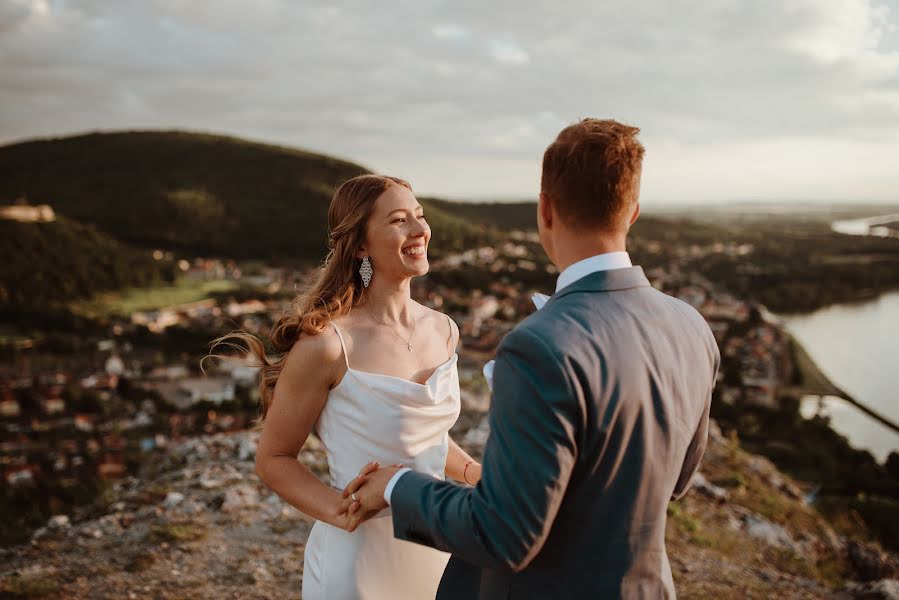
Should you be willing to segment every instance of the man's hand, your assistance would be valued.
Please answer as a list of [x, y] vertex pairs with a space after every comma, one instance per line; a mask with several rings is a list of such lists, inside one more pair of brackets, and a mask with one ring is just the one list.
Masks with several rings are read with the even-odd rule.
[[394, 466], [367, 472], [351, 481], [343, 491], [343, 500], [338, 509], [338, 515], [347, 515], [350, 531], [354, 530], [358, 525], [389, 506], [384, 498], [384, 492], [390, 480], [403, 465], [394, 465]]

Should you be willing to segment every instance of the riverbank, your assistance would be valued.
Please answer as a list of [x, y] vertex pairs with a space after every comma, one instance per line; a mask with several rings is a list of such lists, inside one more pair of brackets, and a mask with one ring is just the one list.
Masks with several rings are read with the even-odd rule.
[[798, 374], [794, 376], [794, 384], [782, 388], [782, 393], [794, 396], [800, 399], [804, 396], [828, 396], [840, 398], [899, 435], [899, 424], [888, 417], [863, 403], [844, 390], [837, 386], [823, 373], [802, 344], [796, 337], [782, 328], [783, 333], [787, 337], [793, 359], [794, 368]]
[[848, 438], [852, 444], [871, 451], [880, 462], [884, 462], [892, 451], [899, 451], [899, 437], [896, 426], [899, 421], [899, 408], [894, 401], [899, 387], [899, 372], [894, 368], [895, 357], [899, 355], [899, 338], [891, 333], [899, 330], [899, 292], [890, 292], [868, 302], [833, 305], [808, 314], [783, 317], [784, 327], [793, 338], [802, 345], [810, 360], [815, 363], [815, 370], [824, 373], [834, 385], [810, 390], [802, 405], [803, 414], [810, 416], [817, 409], [830, 416], [833, 427]]
[[773, 343], [783, 348], [783, 360], [777, 371], [777, 387], [773, 403], [729, 403], [720, 399], [712, 405], [712, 413], [724, 429], [738, 435], [742, 446], [751, 452], [763, 455], [792, 476], [813, 485], [809, 498], [838, 528], [851, 522], [864, 525], [872, 535], [890, 548], [899, 549], [899, 453], [892, 455], [884, 462], [879, 462], [871, 452], [854, 446], [848, 438], [835, 429], [829, 417], [820, 415], [804, 418], [801, 409], [802, 399], [810, 395], [841, 398], [845, 401], [894, 426], [889, 418], [861, 402], [832, 381], [821, 369], [801, 342], [788, 332], [780, 319], [762, 309], [760, 313], [767, 324], [779, 332], [780, 339]]

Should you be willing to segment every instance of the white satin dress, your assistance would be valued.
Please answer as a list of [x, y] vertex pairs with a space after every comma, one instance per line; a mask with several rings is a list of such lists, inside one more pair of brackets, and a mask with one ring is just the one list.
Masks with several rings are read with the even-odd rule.
[[[449, 441], [448, 432], [459, 416], [461, 405], [457, 365], [458, 354], [454, 354], [438, 367], [424, 384], [389, 375], [359, 371], [349, 367], [344, 339], [336, 325], [332, 323], [340, 339], [347, 367], [347, 373], [329, 393], [325, 406], [316, 424], [316, 430], [327, 453], [332, 487], [343, 490], [367, 462], [376, 460], [383, 466], [399, 463], [443, 480]], [[351, 533], [321, 521], [314, 523], [305, 549], [302, 594], [303, 600], [414, 600], [434, 598], [450, 554], [394, 537], [391, 508], [387, 508]]]

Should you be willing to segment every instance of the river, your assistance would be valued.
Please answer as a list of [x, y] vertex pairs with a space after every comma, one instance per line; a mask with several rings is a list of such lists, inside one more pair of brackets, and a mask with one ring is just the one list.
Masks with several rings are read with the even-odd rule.
[[[804, 315], [784, 317], [785, 327], [804, 347], [819, 367], [833, 383], [859, 401], [895, 422], [899, 422], [899, 292], [890, 292], [868, 302], [832, 306]], [[869, 450], [880, 461], [884, 461], [891, 451], [899, 451], [899, 435], [839, 398], [823, 397], [823, 408], [831, 417], [832, 428], [849, 438], [852, 446]], [[806, 398], [802, 404], [803, 416], [811, 416], [818, 408], [818, 399]]]

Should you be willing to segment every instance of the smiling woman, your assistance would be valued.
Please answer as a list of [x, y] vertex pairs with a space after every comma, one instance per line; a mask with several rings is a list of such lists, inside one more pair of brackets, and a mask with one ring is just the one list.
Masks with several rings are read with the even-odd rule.
[[[305, 547], [302, 592], [303, 598], [433, 598], [450, 554], [394, 538], [391, 514], [375, 509], [364, 524], [342, 510], [344, 490], [384, 467], [406, 466], [439, 479], [449, 477], [473, 485], [480, 481], [480, 466], [447, 435], [459, 416], [461, 405], [456, 348], [459, 331], [450, 318], [412, 300], [410, 281], [429, 272], [427, 253], [432, 233], [421, 206], [404, 179], [365, 174], [343, 183], [333, 196], [328, 213], [330, 250], [318, 277], [309, 290], [298, 296], [272, 330], [271, 344], [281, 355], [271, 362], [260, 339], [241, 331], [214, 340], [214, 345], [233, 340], [245, 342], [261, 366], [262, 418], [255, 425], [262, 430], [256, 456], [256, 471], [260, 479], [288, 503], [317, 520]], [[296, 458], [314, 428], [328, 455], [330, 486], [320, 480]], [[388, 477], [388, 469], [376, 474]]]

